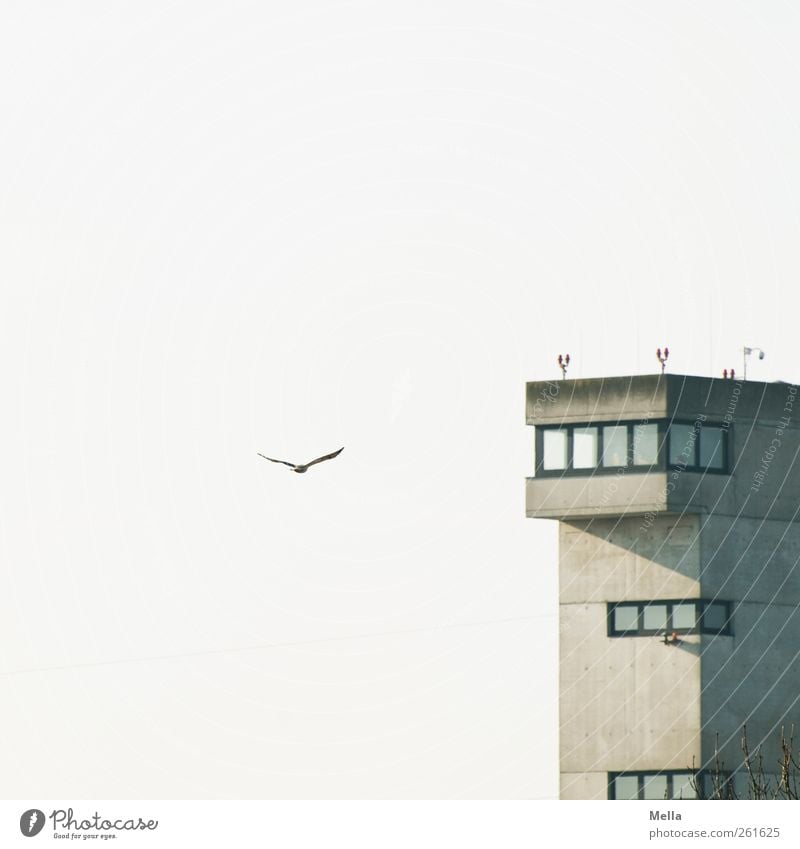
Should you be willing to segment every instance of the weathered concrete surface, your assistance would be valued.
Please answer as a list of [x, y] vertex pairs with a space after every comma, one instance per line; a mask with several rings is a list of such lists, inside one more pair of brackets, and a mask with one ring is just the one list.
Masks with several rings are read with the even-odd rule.
[[702, 657], [703, 709], [703, 755], [707, 759], [713, 756], [717, 734], [724, 760], [729, 764], [741, 762], [740, 738], [743, 725], [747, 725], [750, 744], [753, 749], [761, 742], [766, 764], [773, 768], [778, 756], [778, 743], [782, 726], [788, 734], [793, 725], [800, 732], [800, 523], [711, 515], [703, 517], [700, 536], [702, 556], [701, 591], [705, 597], [726, 599], [734, 602], [733, 637], [705, 637]]
[[592, 476], [534, 477], [526, 479], [526, 514], [530, 518], [574, 519], [621, 515], [641, 515], [664, 510], [666, 505], [667, 472], [645, 474], [631, 471], [621, 475], [597, 474]]
[[782, 419], [790, 384], [749, 381], [745, 382], [675, 374], [626, 376], [559, 381], [535, 381], [526, 383], [526, 424], [537, 425], [598, 421], [639, 420], [661, 418], [693, 420], [699, 414], [705, 414], [709, 420], [725, 421], [728, 416], [731, 428], [756, 420], [765, 427], [775, 426]]
[[693, 756], [699, 763], [701, 721], [699, 636], [686, 636], [679, 646], [665, 646], [659, 637], [608, 639], [605, 632], [606, 615], [605, 604], [562, 606], [562, 639], [560, 685], [562, 719], [560, 732], [561, 766], [564, 771], [578, 771], [582, 768], [605, 771], [690, 768]]
[[778, 761], [781, 728], [789, 735], [793, 726], [800, 733], [800, 608], [793, 604], [739, 603], [734, 611], [734, 637], [704, 637], [701, 661], [703, 735], [702, 748], [705, 763], [713, 758], [717, 741], [722, 758], [727, 765], [742, 764], [740, 741], [745, 724], [750, 747], [754, 751], [761, 745], [766, 771], [774, 772]]
[[[598, 772], [603, 779], [605, 799], [608, 771], [689, 768], [701, 758], [700, 637], [688, 635], [679, 646], [665, 646], [658, 637], [614, 638], [607, 637], [607, 601], [700, 597], [697, 517], [685, 517], [681, 521], [661, 516], [647, 534], [638, 534], [638, 519], [604, 520], [578, 525], [560, 525], [560, 756], [562, 773]], [[577, 786], [569, 785], [570, 798], [576, 798]]]
[[640, 519], [625, 518], [616, 520], [600, 519], [589, 522], [561, 523], [559, 531], [559, 599], [561, 604], [603, 601], [644, 600], [662, 598], [700, 598], [700, 546], [698, 538], [698, 516], [688, 515], [680, 518], [659, 516], [652, 526], [642, 531]]
[[560, 798], [578, 800], [604, 800], [608, 798], [608, 777], [606, 772], [578, 772], [574, 773], [562, 772], [560, 776]]
[[646, 418], [663, 418], [667, 412], [667, 381], [660, 375], [640, 375], [635, 376], [559, 381], [539, 381], [526, 383], [526, 424], [531, 425], [570, 423], [593, 421], [640, 420]]
[[800, 523], [713, 515], [701, 516], [700, 546], [702, 567], [701, 580], [704, 595], [711, 597], [718, 596], [735, 601], [800, 605]]

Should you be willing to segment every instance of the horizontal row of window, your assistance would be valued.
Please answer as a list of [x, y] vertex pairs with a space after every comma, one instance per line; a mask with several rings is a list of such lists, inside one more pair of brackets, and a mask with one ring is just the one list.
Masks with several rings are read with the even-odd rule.
[[702, 787], [704, 775], [690, 771], [664, 770], [662, 771], [646, 771], [609, 773], [608, 790], [608, 798], [614, 800], [663, 800], [698, 799], [698, 789]]
[[674, 467], [705, 471], [724, 472], [728, 469], [727, 431], [719, 426], [698, 423], [670, 422], [665, 420], [647, 423], [579, 424], [560, 426], [540, 426], [536, 428], [536, 474], [562, 474], [571, 472], [581, 474], [599, 471], [614, 471], [629, 467], [644, 469]]
[[730, 602], [699, 599], [679, 600], [624, 602], [608, 603], [608, 635], [612, 637], [655, 635], [670, 634], [674, 632], [681, 634], [701, 633], [730, 635], [732, 622]]

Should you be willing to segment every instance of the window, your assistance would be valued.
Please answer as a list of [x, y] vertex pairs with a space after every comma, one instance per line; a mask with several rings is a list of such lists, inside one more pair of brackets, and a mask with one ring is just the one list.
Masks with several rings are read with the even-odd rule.
[[669, 466], [695, 470], [724, 472], [727, 467], [727, 431], [721, 427], [697, 422], [693, 424], [673, 422], [668, 426], [669, 442]]
[[701, 599], [681, 600], [616, 602], [608, 603], [608, 635], [612, 637], [664, 635], [676, 632], [685, 634], [694, 633], [731, 635], [731, 603], [726, 601], [713, 601]]
[[675, 468], [706, 472], [725, 473], [728, 466], [728, 431], [717, 425], [684, 422], [646, 421], [637, 422], [587, 423], [558, 426], [536, 426], [537, 475], [559, 475], [616, 474], [621, 469], [642, 470]]
[[643, 775], [643, 791], [644, 799], [653, 800], [672, 798], [669, 785], [668, 776], [661, 774]]
[[613, 425], [602, 427], [603, 443], [603, 457], [602, 462], [604, 467], [620, 467], [628, 465], [628, 428], [624, 425]]
[[600, 472], [611, 473], [621, 468], [632, 467], [648, 468], [664, 464], [660, 457], [661, 445], [664, 441], [664, 424], [624, 423], [604, 424], [577, 424], [560, 427], [548, 426], [539, 426], [536, 430], [537, 475], [548, 474], [592, 474]]
[[568, 448], [567, 437], [567, 431], [563, 430], [555, 430], [549, 429], [544, 432], [543, 448], [543, 468], [546, 470], [562, 470], [567, 468], [567, 452]]
[[613, 781], [614, 790], [613, 795], [610, 794], [609, 798], [630, 800], [639, 799], [639, 775], [632, 775], [618, 774]]
[[[704, 781], [705, 775], [701, 773], [693, 777], [692, 773], [674, 773], [672, 776], [672, 788], [673, 798], [678, 799], [696, 799], [698, 796], [698, 789], [702, 789], [703, 785], [707, 782]], [[694, 785], [699, 783], [699, 788]]]
[[640, 630], [639, 617], [639, 607], [636, 605], [625, 605], [624, 604], [614, 606], [612, 614], [613, 617], [612, 630], [617, 633], [628, 632], [635, 632]]
[[704, 425], [700, 433], [700, 466], [704, 468], [717, 469], [724, 469], [724, 431], [719, 427]]
[[694, 425], [672, 423], [669, 428], [669, 461], [671, 465], [678, 465], [695, 466], [695, 445], [696, 435]]
[[650, 603], [643, 606], [642, 625], [643, 631], [660, 632], [664, 632], [668, 626], [668, 606], [665, 604], [656, 604]]
[[695, 628], [697, 623], [697, 610], [695, 602], [688, 602], [684, 603], [672, 604], [672, 625], [674, 630], [689, 630]]
[[701, 626], [703, 632], [712, 633], [721, 633], [726, 631], [729, 627], [730, 615], [729, 604], [720, 602], [707, 602], [702, 613]]
[[611, 800], [630, 799], [648, 800], [679, 799], [697, 799], [697, 792], [693, 785], [694, 781], [702, 786], [703, 774], [690, 771], [665, 770], [663, 771], [645, 771], [609, 773], [608, 796]]
[[598, 455], [598, 427], [577, 427], [572, 430], [573, 438], [573, 468], [578, 469], [591, 469], [597, 467]]
[[633, 427], [633, 464], [638, 466], [645, 465], [655, 465], [658, 461], [658, 425], [654, 424], [640, 424]]

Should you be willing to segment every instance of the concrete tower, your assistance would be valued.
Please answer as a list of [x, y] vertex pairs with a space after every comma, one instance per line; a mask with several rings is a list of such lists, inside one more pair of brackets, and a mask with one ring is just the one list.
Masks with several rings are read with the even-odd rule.
[[692, 798], [691, 769], [713, 763], [716, 749], [726, 771], [742, 767], [741, 732], [746, 722], [750, 747], [762, 746], [765, 771], [776, 772], [781, 727], [800, 729], [800, 406], [795, 385], [663, 375], [527, 383], [526, 423], [535, 426], [535, 476], [526, 480], [526, 516], [559, 521], [560, 685], [560, 762], [561, 798]]

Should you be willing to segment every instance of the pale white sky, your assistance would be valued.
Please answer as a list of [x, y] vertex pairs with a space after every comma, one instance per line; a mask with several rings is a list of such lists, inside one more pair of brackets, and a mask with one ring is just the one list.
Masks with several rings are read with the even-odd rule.
[[[558, 376], [555, 355], [572, 353], [572, 377], [655, 371], [655, 347], [670, 346], [670, 371], [712, 375], [740, 364], [744, 343], [768, 350], [752, 377], [797, 379], [800, 179], [798, 114], [800, 11], [784, 3], [676, 2], [137, 3], [10, 3], [0, 30], [0, 367], [4, 392], [0, 489], [0, 797], [78, 798], [191, 797], [553, 797], [557, 796], [556, 525], [524, 519], [524, 477], [530, 470], [532, 435], [524, 426], [524, 381]], [[300, 476], [256, 458], [257, 451], [299, 462], [343, 446], [343, 456]]]

